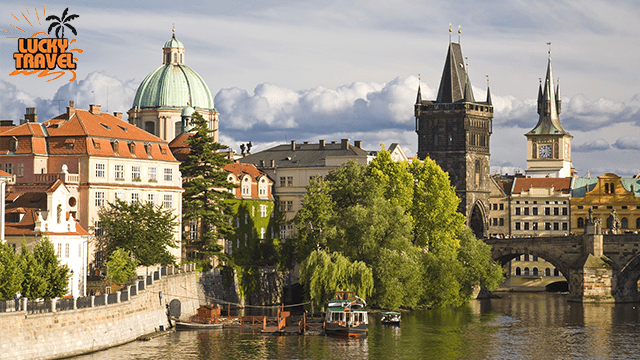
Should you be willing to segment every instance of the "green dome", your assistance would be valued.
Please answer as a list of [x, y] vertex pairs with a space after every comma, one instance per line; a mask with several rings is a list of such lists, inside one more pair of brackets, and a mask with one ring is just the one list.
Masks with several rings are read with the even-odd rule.
[[185, 65], [164, 64], [153, 71], [143, 80], [138, 89], [134, 100], [132, 108], [137, 110], [146, 109], [182, 109], [186, 106], [189, 105], [197, 110], [203, 110], [210, 111], [214, 110], [214, 102], [210, 91], [203, 79], [193, 70], [189, 67]]
[[175, 34], [174, 32], [171, 39], [165, 43], [164, 48], [184, 48], [183, 44], [178, 40], [175, 38]]
[[181, 113], [181, 117], [190, 117], [195, 113], [195, 109], [194, 108], [190, 106], [185, 106], [187, 107], [184, 107]]

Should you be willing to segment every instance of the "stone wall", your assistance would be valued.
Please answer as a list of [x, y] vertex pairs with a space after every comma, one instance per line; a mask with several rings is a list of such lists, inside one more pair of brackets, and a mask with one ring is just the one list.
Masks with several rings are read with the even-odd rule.
[[208, 303], [224, 303], [229, 302], [234, 304], [267, 306], [268, 305], [280, 305], [284, 300], [283, 293], [284, 283], [284, 279], [281, 273], [277, 271], [275, 267], [262, 267], [259, 269], [260, 275], [260, 284], [257, 292], [251, 295], [246, 299], [240, 299], [237, 275], [238, 274], [234, 273], [233, 283], [227, 287], [224, 285], [222, 273], [217, 269], [212, 269], [202, 274], [199, 281], [199, 287], [201, 298]]
[[260, 268], [260, 284], [257, 292], [250, 296], [250, 304], [264, 306], [282, 304], [284, 300], [283, 293], [284, 280], [282, 274], [277, 271], [275, 267], [270, 267], [266, 268]]
[[226, 287], [223, 281], [223, 277], [219, 269], [214, 268], [210, 270], [202, 273], [198, 283], [199, 293], [205, 303], [219, 303], [223, 302], [242, 303], [240, 298], [237, 278], [237, 274], [234, 272], [233, 282], [230, 286]]
[[104, 349], [131, 341], [143, 335], [158, 331], [161, 327], [168, 328], [165, 304], [177, 298], [181, 301], [182, 318], [195, 314], [199, 305], [196, 272], [188, 272], [163, 277], [139, 292], [128, 301], [102, 306], [57, 312], [37, 314], [29, 314], [25, 311], [5, 313], [0, 313], [0, 359], [48, 359], [66, 357]]

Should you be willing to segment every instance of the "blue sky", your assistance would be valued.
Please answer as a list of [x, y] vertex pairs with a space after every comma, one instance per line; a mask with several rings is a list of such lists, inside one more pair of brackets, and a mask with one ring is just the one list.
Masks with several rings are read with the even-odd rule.
[[[87, 108], [89, 103], [100, 103], [105, 110], [126, 112], [130, 107], [138, 85], [149, 72], [161, 64], [162, 46], [170, 37], [174, 23], [177, 37], [186, 47], [185, 63], [199, 73], [211, 89], [220, 117], [220, 140], [238, 151], [240, 143], [253, 141], [253, 152], [284, 142], [351, 139], [362, 140], [366, 149], [377, 150], [381, 144], [399, 143], [411, 157], [418, 147], [414, 130], [413, 107], [420, 74], [424, 99], [435, 98], [449, 41], [449, 23], [453, 23], [455, 42], [460, 24], [463, 55], [468, 57], [470, 79], [477, 99], [484, 99], [489, 74], [495, 112], [491, 149], [492, 170], [512, 171], [526, 168], [526, 134], [537, 122], [535, 102], [539, 79], [545, 75], [550, 41], [554, 76], [559, 79], [563, 103], [562, 124], [573, 136], [573, 163], [580, 176], [612, 172], [625, 177], [640, 173], [638, 158], [640, 151], [640, 71], [636, 70], [640, 60], [640, 29], [635, 25], [640, 17], [640, 5], [631, 1], [468, 1], [448, 2], [426, 1], [263, 1], [259, 2], [135, 1], [80, 1], [16, 2], [4, 0], [0, 6], [0, 27], [14, 32], [0, 32], [0, 119], [22, 119], [25, 106], [36, 106], [40, 121], [54, 116], [75, 98], [79, 107]], [[33, 76], [8, 76], [14, 66], [12, 57], [17, 42], [3, 37], [19, 34], [12, 26], [28, 26], [19, 13], [26, 13], [25, 6], [33, 13], [46, 7], [47, 15], [61, 15], [65, 8], [81, 16], [72, 23], [78, 29], [77, 46], [85, 51], [78, 56], [77, 84], [61, 79], [47, 83]]]

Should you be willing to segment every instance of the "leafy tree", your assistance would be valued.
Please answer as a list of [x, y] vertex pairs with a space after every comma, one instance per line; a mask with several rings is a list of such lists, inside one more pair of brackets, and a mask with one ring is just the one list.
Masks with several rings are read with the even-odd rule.
[[22, 244], [21, 253], [22, 264], [23, 264], [24, 279], [22, 283], [22, 296], [32, 299], [37, 299], [43, 297], [47, 286], [45, 282], [43, 264], [39, 263], [32, 252], [28, 250], [27, 243], [25, 239]]
[[131, 254], [130, 251], [120, 248], [116, 248], [111, 254], [108, 261], [106, 262], [107, 270], [107, 274], [106, 278], [109, 283], [113, 283], [120, 285], [129, 280], [136, 275], [137, 260], [131, 258]]
[[0, 299], [10, 299], [14, 297], [15, 293], [21, 290], [23, 278], [24, 278], [22, 266], [22, 261], [19, 255], [15, 253], [15, 251], [5, 243], [0, 243]]
[[373, 275], [371, 270], [364, 262], [356, 261], [351, 263], [348, 259], [336, 252], [331, 253], [321, 250], [316, 250], [310, 254], [308, 258], [302, 262], [300, 273], [300, 281], [309, 293], [311, 300], [322, 307], [334, 295], [335, 291], [344, 290], [353, 291], [361, 297], [365, 299], [371, 295], [373, 290]]
[[174, 238], [174, 229], [177, 224], [176, 217], [170, 210], [165, 210], [150, 203], [131, 202], [131, 204], [117, 199], [115, 203], [110, 203], [100, 211], [99, 216], [104, 230], [103, 235], [98, 237], [98, 247], [108, 257], [119, 248], [130, 252], [140, 265], [149, 266], [159, 263], [163, 265], [173, 263], [174, 259], [169, 251], [170, 247], [176, 248]]
[[39, 296], [47, 300], [65, 295], [68, 293], [69, 269], [67, 265], [60, 265], [58, 258], [55, 254], [54, 247], [50, 240], [46, 236], [34, 246], [33, 254], [36, 262], [41, 264], [43, 270], [42, 274], [45, 285], [44, 293]]
[[504, 279], [503, 269], [499, 263], [491, 259], [491, 247], [475, 237], [472, 231], [468, 228], [464, 228], [459, 234], [461, 246], [458, 255], [458, 259], [462, 265], [462, 272], [460, 278], [461, 290], [464, 296], [471, 296], [474, 288], [478, 286], [490, 290], [494, 290]]
[[189, 254], [197, 260], [204, 260], [204, 265], [210, 267], [210, 259], [215, 256], [226, 259], [221, 251], [222, 247], [217, 241], [233, 231], [229, 221], [231, 212], [225, 200], [233, 198], [232, 194], [226, 190], [232, 189], [236, 186], [227, 180], [227, 175], [222, 168], [231, 161], [219, 151], [228, 147], [214, 141], [213, 131], [208, 128], [206, 120], [196, 111], [192, 116], [191, 123], [193, 125], [192, 134], [185, 142], [190, 146], [190, 152], [181, 165], [181, 170], [183, 177], [183, 187], [185, 191], [183, 195], [183, 221], [187, 223], [192, 220], [198, 220], [200, 231], [199, 239], [188, 242]]

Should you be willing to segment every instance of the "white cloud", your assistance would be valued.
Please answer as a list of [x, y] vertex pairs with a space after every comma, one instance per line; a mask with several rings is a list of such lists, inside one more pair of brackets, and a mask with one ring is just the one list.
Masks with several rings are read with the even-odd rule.
[[610, 144], [605, 140], [601, 138], [599, 138], [580, 144], [573, 144], [572, 148], [572, 152], [585, 152], [602, 151], [610, 149]]

